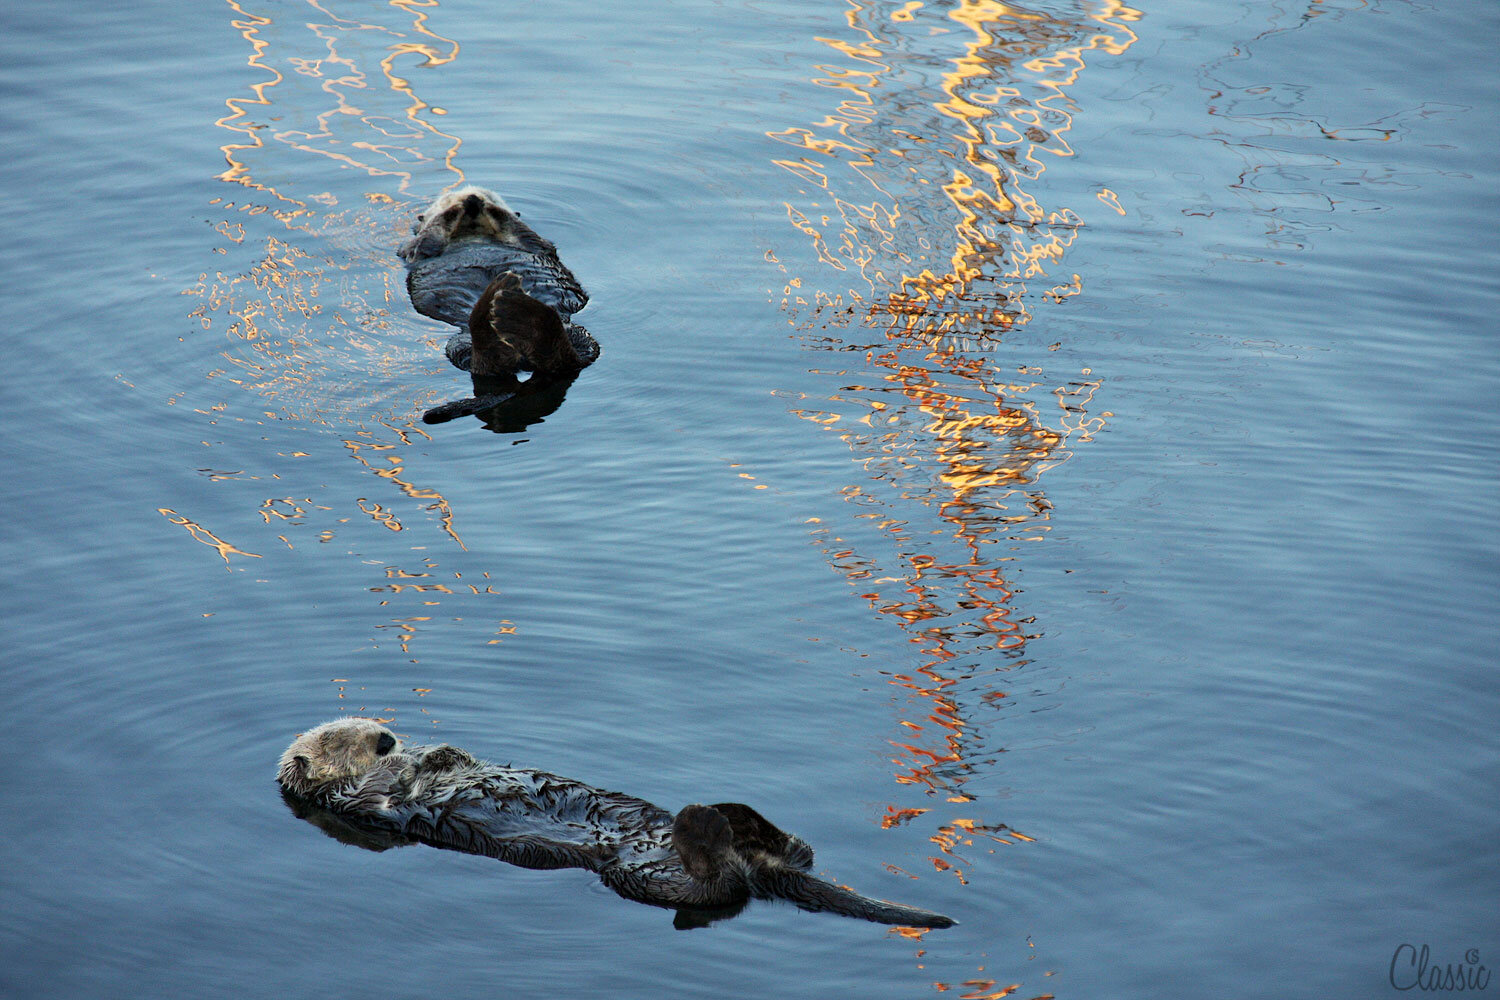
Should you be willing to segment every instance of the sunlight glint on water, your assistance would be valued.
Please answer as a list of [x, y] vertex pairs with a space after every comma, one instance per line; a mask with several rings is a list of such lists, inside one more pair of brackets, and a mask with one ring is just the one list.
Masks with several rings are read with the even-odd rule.
[[[15, 114], [5, 201], [11, 376], [10, 674], [18, 758], [3, 816], [0, 994], [36, 996], [317, 996], [374, 977], [393, 994], [464, 996], [1379, 996], [1402, 942], [1427, 943], [1437, 963], [1495, 959], [1493, 805], [1496, 621], [1495, 184], [1488, 10], [1376, 3], [1007, 6], [986, 0], [542, 5], [232, 1], [171, 12], [21, 4], [0, 17], [0, 80]], [[897, 931], [767, 903], [690, 934], [575, 872], [530, 872], [420, 846], [372, 853], [324, 837], [286, 811], [271, 774], [290, 736], [336, 714], [387, 718], [402, 736], [572, 776], [662, 803], [743, 800], [814, 844], [823, 876], [960, 919], [946, 932]], [[592, 294], [584, 319], [604, 350], [553, 411], [523, 428], [419, 422], [423, 409], [468, 390], [440, 352], [448, 331], [411, 311], [394, 248], [423, 204], [461, 180], [495, 188], [549, 239]], [[83, 209], [33, 215], [52, 191]]]

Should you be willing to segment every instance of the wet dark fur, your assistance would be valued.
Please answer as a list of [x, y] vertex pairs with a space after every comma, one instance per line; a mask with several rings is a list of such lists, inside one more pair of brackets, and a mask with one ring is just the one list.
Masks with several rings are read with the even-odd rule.
[[[782, 898], [808, 910], [825, 910], [887, 924], [947, 928], [953, 920], [929, 911], [870, 899], [809, 875], [814, 853], [805, 842], [777, 828], [752, 808], [739, 802], [687, 806], [674, 815], [648, 802], [544, 772], [488, 764], [452, 746], [404, 747], [371, 720], [345, 719], [318, 727], [296, 740], [283, 756], [278, 778], [295, 809], [340, 839], [376, 850], [412, 841], [487, 856], [532, 869], [581, 868], [596, 873], [604, 884], [625, 898], [677, 909], [731, 911], [751, 898]], [[320, 822], [318, 809], [330, 814]]]
[[[398, 251], [408, 263], [407, 287], [414, 307], [420, 313], [458, 327], [444, 348], [451, 363], [473, 375], [475, 396], [428, 410], [423, 419], [432, 424], [503, 406], [548, 384], [567, 383], [599, 356], [599, 346], [587, 330], [571, 318], [588, 303], [587, 293], [558, 257], [555, 246], [537, 234], [491, 192], [468, 187], [439, 198], [414, 224], [414, 234]], [[521, 393], [515, 374], [534, 371], [539, 385]]]

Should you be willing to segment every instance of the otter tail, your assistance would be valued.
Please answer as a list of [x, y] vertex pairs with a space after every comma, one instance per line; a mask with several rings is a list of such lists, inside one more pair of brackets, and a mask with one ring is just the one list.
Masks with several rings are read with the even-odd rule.
[[510, 392], [500, 394], [471, 397], [449, 402], [425, 411], [422, 416], [423, 423], [434, 424], [446, 422], [459, 417], [475, 414], [499, 405], [515, 398], [516, 393]]
[[785, 899], [805, 910], [818, 912], [826, 911], [883, 924], [935, 928], [947, 928], [957, 923], [952, 918], [927, 910], [869, 898], [798, 870], [775, 865], [769, 865], [757, 870], [753, 882], [754, 893], [758, 896]]

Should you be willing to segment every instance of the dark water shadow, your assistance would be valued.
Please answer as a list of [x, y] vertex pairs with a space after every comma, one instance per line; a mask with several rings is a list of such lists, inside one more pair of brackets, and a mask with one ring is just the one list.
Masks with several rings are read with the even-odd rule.
[[497, 433], [516, 433], [542, 421], [562, 406], [568, 389], [576, 379], [576, 374], [562, 377], [544, 375], [539, 373], [522, 382], [513, 375], [474, 378], [474, 396], [446, 403], [428, 410], [422, 416], [423, 422], [429, 424], [445, 423], [464, 416], [477, 416], [485, 429]]

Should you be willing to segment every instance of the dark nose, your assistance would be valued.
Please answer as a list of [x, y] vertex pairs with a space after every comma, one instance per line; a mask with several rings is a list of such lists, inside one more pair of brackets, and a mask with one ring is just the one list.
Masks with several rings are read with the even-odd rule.
[[464, 208], [466, 216], [471, 216], [479, 214], [483, 207], [483, 201], [478, 195], [470, 194], [464, 200]]

